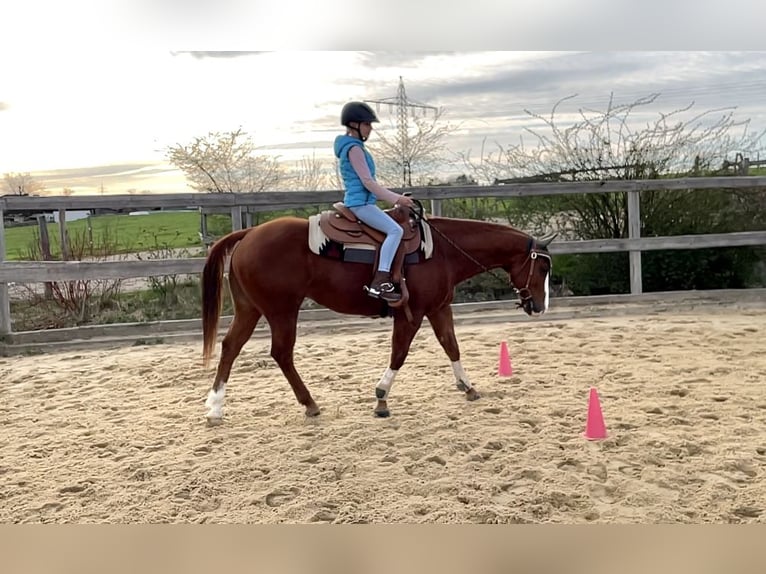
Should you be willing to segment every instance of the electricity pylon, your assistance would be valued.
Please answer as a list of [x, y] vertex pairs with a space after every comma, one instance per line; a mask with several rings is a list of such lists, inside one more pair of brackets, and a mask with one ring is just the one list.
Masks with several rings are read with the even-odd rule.
[[396, 106], [397, 130], [400, 149], [400, 159], [402, 167], [403, 187], [411, 186], [411, 170], [409, 152], [409, 110], [422, 109], [424, 114], [428, 110], [432, 110], [436, 112], [439, 108], [408, 99], [402, 77], [400, 75], [399, 84], [396, 96], [377, 100], [364, 100], [368, 103], [375, 103], [379, 112], [380, 104], [387, 104], [390, 106]]

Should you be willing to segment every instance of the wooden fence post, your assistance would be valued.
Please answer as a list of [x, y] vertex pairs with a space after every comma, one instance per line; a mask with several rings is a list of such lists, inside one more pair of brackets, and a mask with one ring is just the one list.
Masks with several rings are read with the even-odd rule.
[[231, 211], [232, 231], [237, 231], [243, 229], [242, 220], [242, 206], [231, 206]]
[[205, 213], [204, 208], [198, 208], [200, 215], [200, 238], [203, 244], [207, 247], [208, 235], [208, 226], [207, 213]]
[[88, 239], [88, 247], [90, 255], [92, 256], [94, 247], [93, 238], [92, 216], [90, 212], [86, 219], [86, 224]]
[[435, 216], [442, 216], [442, 199], [431, 199], [431, 214]]
[[59, 216], [59, 236], [60, 240], [61, 256], [62, 260], [69, 260], [69, 253], [67, 237], [66, 216], [66, 209], [63, 208], [58, 210]]
[[[38, 215], [37, 217], [40, 239], [41, 257], [43, 261], [52, 261], [52, 256], [50, 248], [50, 241], [48, 231], [47, 223], [45, 215]], [[52, 284], [46, 281], [44, 289], [45, 298], [49, 300], [53, 298], [52, 288]]]
[[[6, 336], [11, 334], [11, 326], [10, 303], [8, 288], [7, 283], [0, 283], [0, 337]], [[4, 210], [0, 207], [0, 267], [5, 260], [6, 254], [5, 234], [4, 225]]]
[[[641, 220], [640, 213], [640, 199], [638, 191], [628, 191], [627, 196], [628, 228], [628, 236], [631, 240], [640, 238], [640, 224]], [[629, 250], [630, 282], [631, 294], [636, 295], [642, 294], [642, 275], [641, 254], [641, 250]]]

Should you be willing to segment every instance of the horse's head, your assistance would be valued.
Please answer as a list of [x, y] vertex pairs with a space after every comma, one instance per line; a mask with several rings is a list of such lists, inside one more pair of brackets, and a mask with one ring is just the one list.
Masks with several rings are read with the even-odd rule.
[[538, 316], [547, 310], [549, 302], [549, 285], [552, 263], [551, 256], [548, 250], [548, 246], [556, 234], [537, 240], [530, 237], [524, 254], [518, 258], [521, 264], [512, 264], [508, 270], [511, 282], [518, 294], [520, 299], [518, 304], [529, 316]]

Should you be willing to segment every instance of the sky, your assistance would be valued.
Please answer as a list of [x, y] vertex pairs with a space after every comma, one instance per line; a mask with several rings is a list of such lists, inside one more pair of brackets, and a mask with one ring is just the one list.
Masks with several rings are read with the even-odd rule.
[[[176, 15], [186, 15], [193, 28], [214, 18], [205, 2], [170, 2], [121, 4], [117, 11], [105, 13], [104, 3], [86, 3], [100, 15], [99, 25], [80, 20], [66, 28], [56, 21], [67, 16], [57, 2], [45, 20], [35, 16], [37, 0], [27, 0], [10, 8], [20, 20], [33, 21], [39, 40], [31, 43], [28, 32], [0, 39], [0, 173], [29, 172], [52, 193], [67, 187], [78, 193], [145, 191], [162, 193], [191, 191], [182, 175], [166, 162], [166, 148], [217, 131], [246, 130], [262, 151], [290, 161], [309, 156], [332, 162], [332, 140], [339, 131], [339, 111], [345, 101], [395, 97], [401, 76], [410, 100], [444, 109], [444, 120], [456, 128], [446, 145], [455, 154], [470, 153], [474, 158], [483, 148], [518, 143], [525, 129], [539, 125], [527, 112], [549, 114], [558, 100], [577, 95], [559, 109], [564, 120], [582, 108], [604, 110], [611, 93], [616, 103], [627, 103], [658, 92], [657, 102], [645, 110], [652, 117], [694, 103], [692, 115], [710, 109], [735, 108], [735, 118], [751, 120], [750, 131], [766, 130], [766, 52], [686, 49], [625, 49], [585, 45], [585, 49], [538, 49], [536, 40], [526, 40], [532, 50], [488, 50], [465, 42], [456, 49], [421, 49], [417, 42], [364, 51], [327, 50], [355, 43], [355, 32], [329, 46], [316, 38], [292, 48], [270, 39], [261, 50], [243, 49], [259, 43], [251, 38], [214, 42], [216, 50], [178, 49], [191, 43], [187, 37], [167, 37], [156, 32]], [[282, 3], [255, 3], [280, 14], [283, 31], [296, 29]], [[125, 27], [143, 20], [155, 22], [144, 37], [125, 36]], [[235, 21], [236, 3], [222, 2], [216, 17]], [[379, 108], [383, 128], [394, 125], [391, 107]], [[303, 4], [305, 18], [320, 18], [314, 3]], [[201, 7], [193, 18], [188, 15], [188, 5]], [[464, 170], [456, 159], [452, 175]], [[379, 31], [369, 44], [382, 44]], [[110, 33], [119, 19], [121, 33]], [[296, 27], [307, 29], [304, 17]]]

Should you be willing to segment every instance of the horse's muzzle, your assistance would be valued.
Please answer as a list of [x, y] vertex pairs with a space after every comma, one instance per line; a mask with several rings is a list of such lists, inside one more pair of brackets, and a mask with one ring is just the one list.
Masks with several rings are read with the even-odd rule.
[[534, 317], [544, 314], [545, 309], [541, 309], [536, 305], [531, 297], [530, 298], [522, 299], [518, 304], [517, 302], [517, 307], [522, 308], [527, 315]]

